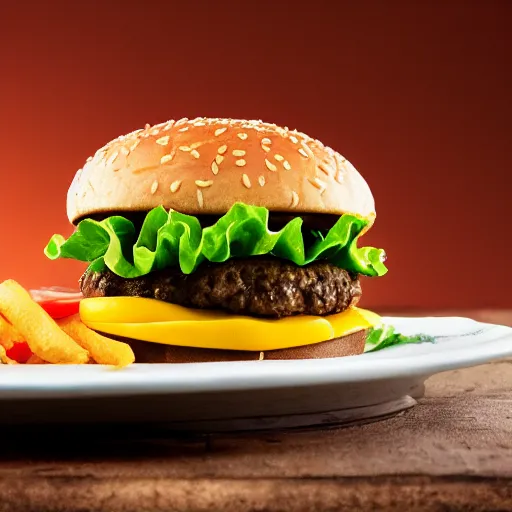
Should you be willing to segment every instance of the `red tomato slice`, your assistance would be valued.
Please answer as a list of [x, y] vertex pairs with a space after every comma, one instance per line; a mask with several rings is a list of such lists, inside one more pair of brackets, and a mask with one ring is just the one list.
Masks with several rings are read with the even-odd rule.
[[75, 299], [70, 301], [65, 301], [61, 300], [57, 301], [39, 302], [40, 306], [54, 319], [58, 319], [73, 315], [79, 313], [79, 308], [80, 300]]
[[10, 349], [6, 351], [6, 355], [11, 359], [23, 364], [27, 362], [28, 360], [33, 354], [31, 350], [26, 342], [20, 342], [14, 344]]
[[82, 294], [79, 290], [60, 287], [49, 287], [45, 288], [41, 288], [36, 290], [30, 290], [31, 297], [38, 302], [41, 301], [48, 301], [64, 299], [66, 300], [75, 299], [79, 299], [84, 298]]
[[41, 306], [52, 318], [57, 319], [73, 315], [78, 313], [80, 301], [83, 297], [82, 292], [59, 287], [53, 287], [51, 288], [43, 288], [36, 290], [31, 290], [30, 293], [33, 299], [41, 305]]

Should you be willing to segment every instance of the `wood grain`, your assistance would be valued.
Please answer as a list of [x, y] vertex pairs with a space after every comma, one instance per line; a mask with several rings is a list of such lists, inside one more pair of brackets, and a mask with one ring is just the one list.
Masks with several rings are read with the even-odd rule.
[[[95, 430], [78, 428], [61, 431], [0, 430], [1, 438], [7, 440], [0, 453], [0, 512], [21, 511], [184, 511], [347, 511], [351, 510], [416, 511], [512, 511], [512, 360], [436, 375], [427, 382], [427, 393], [417, 406], [396, 416], [379, 422], [339, 429], [210, 436], [170, 436], [157, 431], [125, 428]], [[512, 325], [512, 312], [471, 313], [458, 311], [458, 316], [471, 316]]]

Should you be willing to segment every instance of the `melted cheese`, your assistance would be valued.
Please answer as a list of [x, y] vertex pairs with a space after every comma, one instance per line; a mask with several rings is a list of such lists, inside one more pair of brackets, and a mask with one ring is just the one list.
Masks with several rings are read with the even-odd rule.
[[313, 316], [299, 316], [280, 319], [264, 319], [234, 315], [224, 312], [199, 310], [166, 303], [158, 300], [132, 297], [101, 297], [81, 300], [80, 313], [82, 321], [92, 329], [108, 334], [163, 344], [203, 348], [234, 350], [263, 351], [289, 348], [317, 343], [359, 331], [381, 323], [380, 317], [374, 313], [355, 307], [341, 313], [325, 317]]

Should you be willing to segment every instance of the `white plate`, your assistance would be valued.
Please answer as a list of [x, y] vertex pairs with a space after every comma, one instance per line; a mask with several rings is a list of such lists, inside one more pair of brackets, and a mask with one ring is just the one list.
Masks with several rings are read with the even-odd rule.
[[415, 404], [413, 398], [422, 395], [424, 379], [436, 373], [475, 365], [512, 355], [512, 328], [482, 323], [463, 318], [393, 318], [384, 319], [403, 334], [427, 334], [436, 337], [436, 342], [400, 346], [358, 356], [316, 360], [278, 361], [257, 361], [168, 365], [135, 365], [119, 371], [97, 365], [79, 366], [0, 366], [0, 396], [2, 411], [0, 423], [33, 422], [164, 422], [172, 428], [216, 430], [300, 426], [322, 423], [342, 423], [392, 413]]

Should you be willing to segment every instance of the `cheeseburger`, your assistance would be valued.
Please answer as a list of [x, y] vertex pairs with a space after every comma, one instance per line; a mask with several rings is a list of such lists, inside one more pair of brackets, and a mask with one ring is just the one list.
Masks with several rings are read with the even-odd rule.
[[70, 258], [90, 263], [79, 282], [84, 297], [79, 308], [82, 321], [96, 331], [131, 344], [138, 362], [185, 362], [239, 360], [322, 358], [362, 354], [368, 331], [381, 322], [376, 314], [356, 307], [361, 295], [360, 276], [382, 276], [386, 271], [384, 250], [358, 246], [358, 239], [372, 226], [376, 215], [371, 189], [355, 168], [337, 152], [301, 132], [258, 121], [200, 118], [192, 120], [183, 119], [146, 127], [113, 140], [90, 157], [74, 178], [67, 196], [67, 215], [76, 230], [68, 239], [54, 234], [44, 252], [51, 259]]

